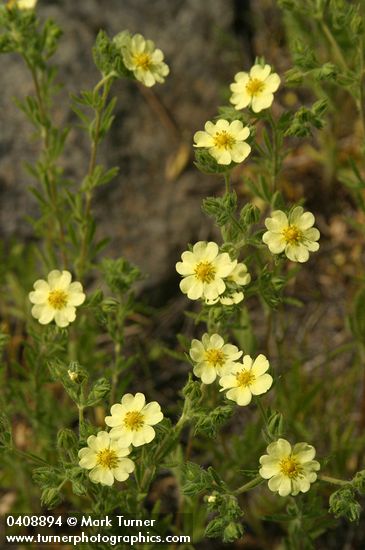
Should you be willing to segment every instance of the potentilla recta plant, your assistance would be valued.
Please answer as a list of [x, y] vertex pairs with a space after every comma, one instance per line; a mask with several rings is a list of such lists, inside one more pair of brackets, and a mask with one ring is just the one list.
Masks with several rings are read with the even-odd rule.
[[[159, 510], [158, 498], [152, 511], [148, 498], [157, 479], [168, 472], [177, 487], [176, 509], [163, 524], [167, 532], [191, 534], [197, 543], [207, 536], [230, 542], [245, 537], [245, 526], [259, 533], [256, 522], [283, 521], [287, 547], [294, 548], [300, 538], [309, 549], [312, 540], [326, 529], [334, 515], [357, 521], [360, 512], [358, 496], [365, 493], [365, 474], [360, 460], [351, 477], [345, 467], [341, 473], [331, 453], [311, 431], [311, 410], [300, 399], [301, 389], [295, 381], [287, 392], [291, 373], [284, 371], [273, 348], [275, 313], [289, 307], [289, 288], [303, 263], [315, 271], [322, 244], [318, 224], [305, 199], [290, 202], [280, 190], [280, 174], [289, 151], [288, 138], [309, 136], [314, 128], [322, 128], [325, 102], [285, 112], [278, 99], [285, 86], [285, 76], [265, 59], [257, 58], [251, 67], [239, 67], [229, 86], [229, 102], [201, 128], [197, 127], [190, 143], [198, 171], [222, 179], [221, 191], [203, 201], [202, 208], [218, 227], [217, 237], [188, 243], [170, 263], [180, 279], [176, 291], [185, 297], [186, 314], [194, 320], [194, 338], [181, 334], [175, 348], [164, 351], [190, 371], [185, 385], [177, 391], [173, 402], [166, 405], [156, 363], [151, 371], [151, 380], [135, 375], [137, 362], [144, 360], [130, 345], [126, 325], [142, 307], [136, 297], [135, 284], [141, 277], [140, 270], [122, 257], [112, 259], [105, 256], [105, 241], [97, 241], [93, 213], [96, 189], [118, 177], [118, 167], [105, 168], [98, 148], [112, 126], [117, 98], [110, 97], [115, 81], [130, 80], [152, 89], [175, 77], [162, 52], [149, 37], [123, 30], [112, 38], [100, 30], [92, 52], [99, 79], [92, 89], [71, 96], [71, 107], [78, 118], [78, 131], [85, 131], [91, 144], [84, 179], [73, 182], [63, 174], [62, 161], [70, 128], [59, 127], [54, 119], [52, 104], [56, 72], [51, 60], [59, 45], [62, 32], [53, 21], [39, 22], [36, 2], [18, 2], [0, 6], [0, 52], [19, 54], [34, 83], [33, 94], [16, 102], [34, 127], [39, 143], [39, 156], [28, 171], [35, 181], [29, 188], [38, 201], [39, 210], [32, 222], [37, 243], [27, 254], [28, 269], [12, 273], [3, 279], [1, 351], [9, 367], [2, 372], [0, 447], [6, 474], [6, 486], [15, 483], [18, 510], [33, 513], [34, 494], [39, 494], [43, 509], [56, 509], [63, 500], [75, 511], [110, 514], [122, 509], [125, 514], [148, 518]], [[16, 357], [11, 348], [14, 326], [20, 326], [25, 349]], [[20, 446], [15, 433], [19, 424], [27, 427], [27, 444]], [[256, 322], [266, 327], [267, 339], [255, 336]], [[233, 188], [242, 177], [245, 188], [244, 200]], [[260, 511], [254, 522], [246, 512], [251, 506]], [[188, 521], [197, 509], [204, 510], [196, 516], [195, 527]], [[289, 393], [290, 407], [283, 407], [284, 393]], [[21, 487], [25, 478], [27, 488], [28, 496]]]

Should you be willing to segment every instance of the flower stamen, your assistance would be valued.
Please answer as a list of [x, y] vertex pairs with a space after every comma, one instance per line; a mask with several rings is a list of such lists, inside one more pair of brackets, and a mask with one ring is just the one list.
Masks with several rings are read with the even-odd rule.
[[291, 479], [295, 479], [301, 476], [302, 476], [302, 468], [298, 462], [294, 457], [290, 456], [287, 457], [282, 459], [281, 460], [279, 464], [282, 474], [290, 478]]
[[258, 95], [263, 91], [265, 87], [265, 83], [261, 80], [256, 78], [250, 78], [250, 79], [246, 85], [246, 90], [249, 95], [254, 97]]
[[222, 350], [218, 349], [210, 349], [205, 352], [206, 360], [211, 366], [216, 367], [221, 367], [225, 364], [226, 359], [225, 355]]
[[289, 244], [297, 244], [301, 241], [303, 236], [302, 232], [297, 226], [293, 225], [289, 225], [289, 226], [284, 229], [283, 229], [282, 233], [286, 242]]
[[238, 386], [239, 387], [248, 387], [253, 383], [255, 379], [255, 375], [249, 370], [244, 370], [236, 374], [236, 378]]
[[141, 429], [144, 425], [145, 424], [144, 419], [144, 415], [137, 411], [130, 411], [126, 413], [124, 420], [124, 424], [129, 430], [133, 431], [137, 431]]
[[48, 300], [48, 301], [51, 306], [52, 307], [57, 310], [61, 310], [67, 306], [68, 295], [65, 291], [61, 290], [53, 290], [49, 293]]
[[209, 283], [213, 281], [215, 276], [216, 271], [215, 268], [212, 263], [208, 262], [200, 262], [195, 268], [194, 273], [195, 271], [195, 277], [202, 282], [207, 283]]
[[97, 464], [103, 467], [104, 468], [113, 469], [117, 467], [119, 461], [117, 453], [113, 450], [108, 448], [105, 448], [98, 452], [97, 454], [96, 461], [97, 459]]
[[142, 69], [145, 70], [149, 70], [149, 69], [151, 65], [151, 58], [150, 54], [146, 53], [137, 53], [133, 55], [133, 59], [137, 67]]
[[219, 132], [217, 132], [214, 136], [214, 145], [217, 147], [227, 149], [231, 149], [233, 145], [234, 145], [236, 141], [234, 137], [230, 134], [224, 130], [223, 130]]

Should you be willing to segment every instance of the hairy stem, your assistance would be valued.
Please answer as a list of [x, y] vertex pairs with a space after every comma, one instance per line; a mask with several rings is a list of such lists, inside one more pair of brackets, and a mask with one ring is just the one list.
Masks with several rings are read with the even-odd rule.
[[[101, 101], [97, 108], [94, 109], [95, 113], [95, 118], [93, 124], [94, 129], [92, 136], [90, 156], [87, 173], [87, 179], [91, 178], [95, 170], [97, 157], [98, 148], [100, 140], [101, 121], [112, 81], [113, 73], [111, 73], [104, 78], [94, 87], [94, 93], [98, 91], [102, 86], [103, 90], [101, 97]], [[88, 242], [88, 229], [90, 225], [92, 196], [92, 190], [88, 187], [85, 192], [84, 221], [82, 228], [80, 256], [78, 264], [78, 276], [80, 280], [82, 280], [85, 272], [88, 256], [89, 249]]]
[[234, 491], [234, 494], [237, 495], [247, 492], [253, 488], [260, 485], [261, 484], [266, 480], [261, 477], [262, 476], [256, 476], [256, 477], [239, 488]]
[[348, 481], [342, 480], [330, 476], [322, 475], [322, 474], [318, 476], [318, 480], [319, 479], [328, 483], [342, 486], [347, 485], [350, 483]]
[[[29, 69], [33, 80], [42, 129], [41, 135], [42, 135], [44, 151], [44, 155], [46, 159], [45, 177], [49, 188], [49, 197], [58, 224], [60, 244], [60, 249], [63, 265], [63, 267], [67, 267], [68, 263], [65, 230], [62, 213], [59, 207], [59, 200], [57, 186], [53, 172], [49, 165], [48, 159], [50, 148], [50, 132], [52, 127], [45, 100], [41, 85], [39, 79], [37, 68], [32, 65], [26, 57], [25, 62]], [[51, 231], [49, 237], [49, 245], [51, 248]]]

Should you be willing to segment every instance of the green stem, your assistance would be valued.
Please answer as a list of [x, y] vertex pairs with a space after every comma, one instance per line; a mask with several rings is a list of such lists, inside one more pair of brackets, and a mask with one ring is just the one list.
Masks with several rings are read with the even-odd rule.
[[13, 448], [12, 450], [17, 454], [29, 460], [40, 463], [42, 465], [48, 465], [48, 463], [43, 459], [31, 453], [24, 451], [21, 450], [17, 448]]
[[344, 480], [338, 479], [330, 476], [322, 475], [322, 474], [317, 477], [321, 480], [331, 484], [343, 486], [349, 484], [349, 482]]
[[[114, 77], [114, 73], [111, 73], [105, 77], [95, 86], [94, 93], [98, 91], [103, 85], [103, 90], [100, 105], [95, 110], [94, 129], [92, 137], [90, 157], [88, 166], [87, 179], [90, 179], [94, 172], [96, 166], [96, 162], [99, 142], [100, 142], [100, 131], [102, 116], [110, 88], [111, 84], [111, 78]], [[78, 271], [78, 278], [82, 280], [85, 270], [88, 253], [88, 229], [90, 224], [92, 195], [92, 190], [88, 187], [85, 193], [84, 224], [83, 222], [81, 241], [81, 248]]]
[[65, 479], [58, 485], [57, 490], [60, 491], [64, 485], [65, 485], [68, 480], [67, 478]]
[[111, 405], [115, 402], [115, 398], [116, 390], [118, 379], [118, 372], [117, 368], [118, 364], [118, 358], [121, 353], [121, 343], [117, 341], [114, 345], [114, 361], [112, 377], [112, 386], [110, 396]]
[[[40, 123], [42, 127], [42, 133], [41, 133], [44, 144], [44, 151], [46, 159], [46, 167], [45, 172], [46, 180], [49, 185], [49, 196], [56, 219], [58, 223], [59, 230], [60, 246], [63, 265], [66, 269], [68, 263], [65, 232], [62, 213], [59, 208], [59, 202], [56, 182], [55, 181], [54, 175], [48, 164], [48, 156], [50, 144], [50, 138], [51, 122], [47, 110], [41, 85], [40, 84], [37, 70], [28, 59], [24, 57], [27, 66], [32, 76], [40, 117]], [[49, 241], [51, 249], [52, 240], [50, 237]]]
[[[188, 418], [184, 411], [183, 409], [183, 411], [178, 421], [175, 426], [175, 431], [179, 432], [180, 431], [181, 431], [184, 425], [188, 420]], [[184, 405], [184, 410], [185, 409], [185, 403]]]
[[247, 492], [253, 488], [260, 485], [261, 484], [266, 480], [261, 477], [262, 476], [257, 476], [249, 482], [245, 484], [239, 488], [234, 491], [234, 494], [237, 495]]
[[81, 436], [82, 431], [84, 422], [84, 407], [82, 406], [78, 406], [79, 418], [79, 435]]
[[276, 125], [274, 120], [270, 111], [269, 111], [268, 115], [268, 119], [271, 127], [272, 139], [272, 152], [273, 150], [272, 159], [272, 173], [271, 177], [272, 185], [272, 193], [274, 193], [276, 189], [276, 181], [279, 170], [279, 165], [278, 142], [278, 137]]
[[84, 380], [81, 384], [80, 393], [80, 399], [78, 403], [77, 404], [79, 416], [79, 435], [81, 438], [82, 432], [83, 434], [84, 420], [85, 398], [85, 382]]
[[323, 32], [331, 46], [337, 59], [337, 60], [341, 66], [341, 68], [345, 70], [346, 72], [349, 69], [347, 63], [337, 42], [330, 29], [323, 19], [320, 22], [321, 27], [323, 31]]
[[118, 76], [116, 72], [115, 71], [111, 71], [110, 73], [106, 75], [103, 79], [98, 82], [98, 83], [94, 88], [94, 92], [96, 92], [110, 80], [110, 79]]

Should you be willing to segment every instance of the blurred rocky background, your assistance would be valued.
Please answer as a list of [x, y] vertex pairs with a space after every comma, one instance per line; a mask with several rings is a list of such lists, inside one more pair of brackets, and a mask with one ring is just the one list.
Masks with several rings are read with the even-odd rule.
[[[93, 64], [91, 50], [98, 31], [102, 28], [111, 36], [127, 28], [133, 33], [139, 32], [151, 39], [164, 51], [171, 73], [164, 85], [145, 90], [130, 81], [117, 81], [113, 90], [118, 99], [116, 119], [111, 133], [100, 151], [100, 159], [106, 166], [120, 165], [120, 174], [112, 183], [100, 189], [93, 206], [101, 236], [109, 236], [113, 239], [108, 254], [116, 256], [123, 255], [138, 265], [147, 276], [145, 286], [155, 287], [169, 278], [174, 271], [174, 263], [189, 241], [208, 238], [212, 230], [209, 221], [200, 213], [201, 198], [223, 189], [220, 178], [204, 177], [193, 166], [192, 135], [210, 118], [216, 115], [218, 105], [226, 101], [229, 85], [236, 71], [250, 67], [256, 54], [264, 54], [269, 62], [275, 63], [275, 44], [279, 42], [280, 27], [277, 23], [278, 12], [266, 0], [210, 0], [208, 10], [206, 0], [86, 0], [39, 0], [37, 10], [42, 18], [52, 17], [64, 31], [55, 61], [59, 68], [58, 82], [65, 83], [53, 107], [56, 120], [69, 124], [77, 122], [69, 107], [69, 95], [82, 89], [89, 89], [97, 82], [98, 73]], [[30, 140], [32, 129], [21, 112], [13, 106], [13, 98], [33, 94], [33, 86], [27, 71], [19, 57], [6, 55], [2, 57], [2, 92], [0, 96], [0, 198], [1, 208], [0, 231], [5, 241], [15, 237], [22, 240], [32, 238], [32, 229], [26, 220], [26, 214], [36, 214], [36, 204], [27, 188], [32, 180], [23, 166], [37, 154], [39, 142]], [[67, 176], [82, 179], [87, 168], [89, 145], [84, 135], [76, 128], [70, 133], [64, 161]]]

